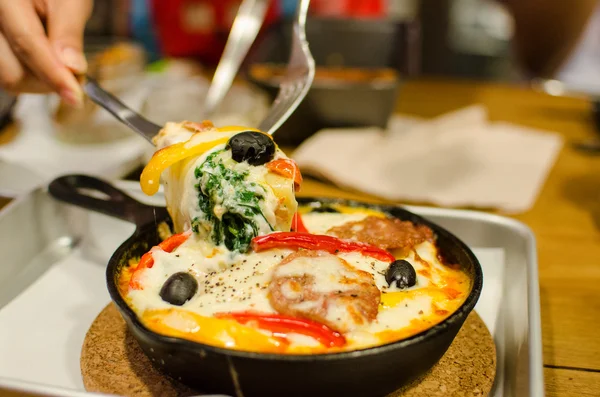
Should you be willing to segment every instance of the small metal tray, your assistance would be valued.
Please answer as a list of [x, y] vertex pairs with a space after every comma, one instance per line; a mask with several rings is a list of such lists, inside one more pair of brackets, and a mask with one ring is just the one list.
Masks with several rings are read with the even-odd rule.
[[[0, 249], [5, 258], [0, 270], [0, 395], [3, 389], [63, 397], [86, 395], [80, 375], [79, 360], [81, 345], [91, 322], [110, 300], [105, 285], [104, 267], [113, 252], [135, 229], [131, 224], [55, 201], [43, 186], [17, 198], [0, 211]], [[535, 238], [528, 227], [511, 219], [479, 212], [408, 206], [409, 210], [433, 221], [453, 232], [473, 249], [484, 269], [484, 290], [475, 309], [483, 319], [494, 336], [498, 357], [497, 375], [491, 396], [544, 396], [539, 293]], [[136, 182], [116, 181], [115, 185], [142, 202], [155, 205], [165, 205], [162, 190], [153, 197], [144, 196]]]

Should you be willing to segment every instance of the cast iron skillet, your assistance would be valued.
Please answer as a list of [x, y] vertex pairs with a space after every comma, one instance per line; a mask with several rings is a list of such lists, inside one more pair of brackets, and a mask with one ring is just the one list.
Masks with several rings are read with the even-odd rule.
[[[157, 232], [157, 225], [164, 221], [172, 225], [165, 207], [153, 207], [140, 203], [102, 180], [83, 175], [68, 175], [54, 180], [49, 186], [49, 193], [59, 200], [135, 223], [137, 229], [113, 254], [108, 264], [106, 278], [109, 293], [139, 345], [159, 370], [182, 382], [199, 390], [249, 397], [286, 396], [382, 396], [394, 391], [429, 370], [444, 354], [479, 298], [482, 286], [482, 270], [476, 258], [465, 244], [446, 230], [400, 207], [368, 204], [335, 199], [301, 198], [298, 202], [321, 208], [335, 202], [353, 206], [361, 205], [383, 211], [392, 216], [428, 226], [434, 231], [443, 257], [450, 262], [459, 264], [472, 275], [473, 286], [469, 295], [460, 308], [443, 322], [410, 338], [378, 347], [343, 353], [316, 355], [286, 355], [251, 353], [225, 349], [156, 334], [144, 327], [119, 294], [116, 281], [120, 269], [128, 263], [129, 258], [141, 255], [160, 242]], [[92, 197], [92, 193], [104, 195], [104, 199]]]

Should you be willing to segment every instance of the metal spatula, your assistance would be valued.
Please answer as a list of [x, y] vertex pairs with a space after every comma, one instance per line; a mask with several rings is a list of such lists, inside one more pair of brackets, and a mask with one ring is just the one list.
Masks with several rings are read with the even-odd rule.
[[264, 120], [259, 124], [258, 129], [265, 132], [272, 134], [285, 122], [303, 100], [309, 90], [314, 78], [315, 70], [315, 62], [310, 51], [306, 38], [305, 27], [310, 0], [300, 0], [297, 5], [296, 15], [293, 28], [291, 51], [286, 73], [283, 77], [279, 87], [279, 92]]
[[119, 120], [152, 144], [152, 139], [160, 130], [162, 127], [151, 122], [125, 105], [120, 100], [110, 93], [101, 88], [95, 80], [87, 76], [82, 86], [84, 91], [91, 100], [109, 112]]

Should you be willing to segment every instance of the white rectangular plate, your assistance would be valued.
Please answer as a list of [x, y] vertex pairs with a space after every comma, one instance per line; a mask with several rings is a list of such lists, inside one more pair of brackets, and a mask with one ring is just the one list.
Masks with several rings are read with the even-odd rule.
[[[13, 284], [22, 288], [3, 301], [0, 293], [0, 360], [0, 387], [32, 392], [43, 392], [50, 395], [77, 396], [84, 392], [79, 365], [80, 351], [86, 332], [96, 316], [110, 301], [105, 282], [105, 266], [113, 252], [134, 230], [134, 225], [103, 215], [84, 211], [52, 202], [47, 208], [54, 210], [56, 223], [67, 222], [78, 224], [56, 228], [65, 231], [51, 238], [46, 245], [40, 244], [40, 253], [12, 267], [12, 272], [0, 272], [0, 288]], [[519, 366], [519, 351], [529, 343], [525, 362], [530, 374], [541, 369], [541, 361], [536, 361], [538, 341], [531, 342], [531, 322], [525, 314], [525, 322], [513, 310], [523, 310], [523, 304], [529, 297], [530, 309], [535, 307], [528, 290], [529, 265], [524, 261], [522, 268], [514, 270], [516, 254], [499, 238], [497, 247], [489, 244], [470, 245], [481, 263], [484, 271], [484, 289], [475, 309], [482, 318], [495, 338], [498, 354], [497, 376], [492, 396], [543, 395], [543, 379], [530, 379], [524, 384], [518, 384], [514, 367]], [[412, 211], [426, 216], [435, 222], [459, 225], [478, 213], [443, 210], [428, 214], [432, 209], [410, 207]], [[0, 235], [5, 228], [14, 226], [6, 221], [22, 206], [33, 205], [22, 198], [0, 213]], [[475, 224], [480, 230], [474, 235], [485, 236], [485, 230], [492, 231], [485, 221], [471, 219], [471, 229], [462, 230], [468, 244]], [[160, 203], [163, 197], [147, 198], [134, 188], [128, 192], [136, 198], [149, 203]], [[20, 235], [14, 237], [13, 249], [26, 249], [26, 240]], [[43, 254], [62, 241], [62, 255], [49, 255]], [[52, 199], [43, 192], [37, 192], [37, 202]], [[23, 216], [22, 222], [36, 222], [36, 218], [28, 219]], [[513, 279], [524, 274], [521, 283]], [[4, 258], [12, 258], [7, 252]], [[78, 242], [74, 248], [71, 243]]]

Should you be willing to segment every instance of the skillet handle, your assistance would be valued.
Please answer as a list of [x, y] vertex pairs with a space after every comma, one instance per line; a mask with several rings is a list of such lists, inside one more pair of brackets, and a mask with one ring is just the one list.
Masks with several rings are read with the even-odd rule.
[[131, 222], [139, 227], [155, 221], [155, 219], [164, 217], [167, 210], [163, 207], [156, 207], [147, 205], [136, 200], [102, 179], [86, 175], [73, 174], [59, 177], [52, 181], [48, 187], [49, 193], [58, 200], [107, 215]]

